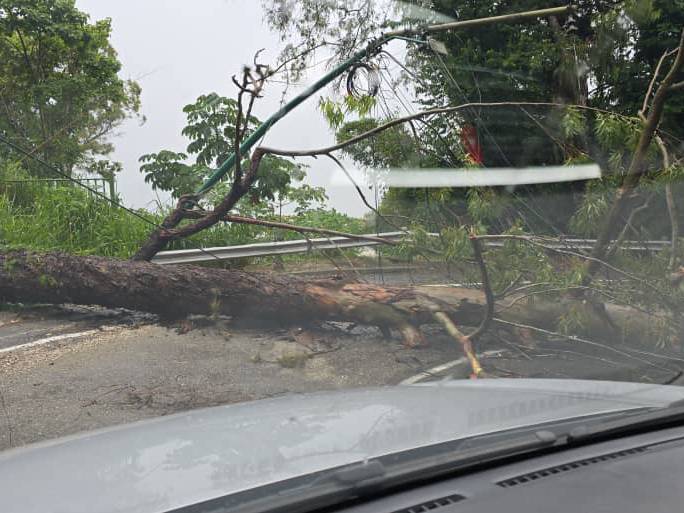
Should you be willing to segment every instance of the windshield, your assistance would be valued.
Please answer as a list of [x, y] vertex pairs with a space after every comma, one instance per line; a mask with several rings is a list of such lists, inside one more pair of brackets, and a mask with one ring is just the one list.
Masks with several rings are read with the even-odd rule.
[[[334, 389], [340, 405], [354, 401], [353, 414], [328, 413], [348, 436], [320, 443], [313, 433], [331, 428], [318, 411], [289, 448], [319, 470], [332, 462], [311, 452], [345, 454], [345, 463], [371, 454], [358, 449], [357, 430], [378, 439], [378, 449], [458, 438], [461, 424], [432, 437], [453, 396], [430, 400], [430, 386], [457, 397], [469, 435], [628, 408], [663, 407], [680, 396], [657, 386], [683, 383], [684, 241], [684, 8], [673, 0], [581, 1], [575, 8], [554, 0], [489, 2], [445, 0], [164, 0], [105, 2], [93, 0], [0, 0], [0, 448], [7, 449], [79, 432], [208, 407]], [[358, 388], [409, 385], [423, 419], [374, 432], [411, 408], [376, 399], [366, 407], [359, 403]], [[649, 384], [648, 391], [605, 383], [594, 389], [578, 380]], [[264, 417], [276, 427], [291, 421], [282, 416]], [[547, 391], [531, 400], [525, 395], [539, 387]], [[262, 437], [280, 432], [264, 423]], [[181, 446], [154, 449], [183, 454]], [[252, 425], [244, 412], [240, 426]]]

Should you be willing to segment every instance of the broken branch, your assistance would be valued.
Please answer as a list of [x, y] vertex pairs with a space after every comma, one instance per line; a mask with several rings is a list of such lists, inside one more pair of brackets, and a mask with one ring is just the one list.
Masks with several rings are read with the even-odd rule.
[[467, 358], [468, 358], [472, 371], [471, 378], [477, 378], [482, 372], [482, 367], [474, 351], [470, 338], [464, 335], [446, 313], [439, 311], [434, 313], [434, 318], [444, 327], [446, 331], [460, 343]]

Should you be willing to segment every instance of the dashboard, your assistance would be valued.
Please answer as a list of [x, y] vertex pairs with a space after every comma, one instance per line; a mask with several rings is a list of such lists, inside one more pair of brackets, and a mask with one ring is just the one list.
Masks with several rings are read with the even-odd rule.
[[684, 427], [677, 427], [564, 450], [445, 480], [432, 484], [403, 491], [354, 506], [336, 510], [351, 513], [423, 513], [429, 511], [437, 513], [528, 513], [543, 512], [566, 513], [671, 513], [684, 510]]

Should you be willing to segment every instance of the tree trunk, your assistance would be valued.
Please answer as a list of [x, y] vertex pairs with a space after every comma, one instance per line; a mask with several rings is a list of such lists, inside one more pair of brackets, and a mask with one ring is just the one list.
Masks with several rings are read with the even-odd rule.
[[[182, 318], [190, 314], [220, 314], [242, 319], [251, 318], [285, 324], [330, 320], [348, 321], [398, 330], [407, 345], [413, 346], [425, 343], [418, 327], [424, 324], [443, 323], [445, 313], [457, 325], [478, 326], [485, 316], [486, 302], [484, 293], [475, 289], [439, 287], [390, 287], [338, 280], [309, 280], [276, 273], [257, 273], [190, 266], [161, 266], [151, 263], [53, 253], [8, 252], [0, 255], [0, 302], [65, 303], [125, 308], [153, 313], [167, 319]], [[652, 340], [655, 328], [663, 326], [664, 317], [620, 305], [594, 305], [586, 300], [544, 296], [532, 302], [513, 296], [498, 303], [494, 313], [494, 318], [555, 331], [559, 320], [571, 307], [582, 311], [584, 332], [594, 338], [615, 342], [622, 341], [626, 334], [641, 340]], [[673, 331], [670, 338], [673, 343], [679, 339], [680, 333]]]
[[[416, 290], [398, 287], [384, 287], [333, 280], [310, 281], [282, 274], [256, 273], [190, 266], [161, 266], [152, 263], [54, 253], [43, 254], [20, 252], [0, 254], [0, 301], [46, 303], [66, 303], [120, 307], [158, 314], [164, 318], [182, 318], [190, 314], [221, 314], [239, 318], [255, 318], [284, 323], [295, 323], [313, 320], [345, 320], [399, 329], [409, 345], [421, 344], [422, 338], [416, 327], [432, 319], [434, 311], [441, 310], [451, 313], [453, 308]], [[482, 307], [478, 305], [468, 311], [467, 319], [477, 324]]]

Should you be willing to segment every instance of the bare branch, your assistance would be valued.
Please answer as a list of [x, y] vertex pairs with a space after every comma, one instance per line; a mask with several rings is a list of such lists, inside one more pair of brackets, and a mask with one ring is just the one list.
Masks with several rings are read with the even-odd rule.
[[476, 108], [519, 107], [549, 107], [574, 108], [614, 115], [628, 119], [635, 119], [628, 116], [621, 116], [611, 111], [579, 105], [565, 104], [554, 102], [521, 102], [505, 101], [503, 102], [471, 102], [455, 106], [437, 108], [425, 110], [391, 120], [370, 130], [334, 145], [323, 148], [310, 150], [290, 151], [264, 147], [263, 150], [267, 153], [280, 156], [291, 157], [312, 157], [329, 154], [343, 149], [349, 146], [360, 142], [395, 126], [417, 119], [425, 118], [441, 114], [453, 114], [465, 110]]
[[[253, 152], [250, 164], [250, 168], [240, 182], [234, 181], [230, 191], [218, 205], [213, 210], [193, 224], [186, 225], [179, 228], [172, 228], [162, 230], [160, 237], [165, 241], [173, 240], [190, 236], [216, 224], [228, 213], [247, 192], [255, 180], [257, 175], [259, 166], [264, 156], [264, 152], [258, 148]], [[184, 210], [179, 213], [182, 219]]]
[[679, 226], [678, 213], [678, 208], [674, 198], [671, 184], [667, 183], [665, 189], [666, 202], [671, 224], [671, 252], [669, 264], [670, 271], [674, 271], [678, 265]]
[[329, 158], [342, 170], [345, 175], [353, 185], [362, 201], [367, 208], [372, 211], [378, 215], [380, 215], [372, 205], [370, 204], [361, 188], [338, 158], [331, 153], [324, 154]]
[[[670, 271], [676, 270], [678, 263], [678, 248], [679, 230], [678, 209], [675, 201], [671, 183], [668, 181], [665, 186], [665, 198], [671, 225], [671, 252], [669, 264]], [[666, 172], [671, 168], [671, 161], [669, 152], [662, 138], [658, 134], [654, 138], [660, 151], [663, 162], [663, 167]]]
[[232, 78], [233, 83], [238, 87], [239, 91], [237, 99], [237, 109], [235, 125], [234, 150], [236, 156], [235, 160], [234, 183], [239, 183], [242, 178], [240, 147], [242, 140], [242, 126], [243, 106], [242, 104], [243, 94], [251, 92], [247, 89], [249, 73], [249, 71], [246, 67], [243, 71], [242, 83], [239, 83], [234, 75]]
[[434, 318], [445, 328], [448, 333], [460, 343], [467, 358], [468, 358], [472, 371], [471, 378], [477, 378], [482, 372], [482, 367], [473, 349], [471, 340], [462, 333], [448, 315], [443, 312], [439, 311], [434, 313]]
[[285, 67], [289, 64], [304, 57], [310, 53], [314, 52], [319, 49], [330, 44], [329, 42], [324, 41], [317, 45], [307, 48], [301, 52], [290, 57], [279, 64], [276, 68], [267, 70], [269, 72], [265, 74], [264, 78], [267, 79], [277, 74]]
[[[219, 220], [225, 222], [261, 226], [292, 231], [300, 233], [313, 233], [327, 236], [344, 237], [353, 240], [359, 240], [388, 245], [397, 245], [397, 242], [381, 237], [354, 234], [340, 231], [320, 228], [300, 226], [281, 222], [264, 220], [232, 214], [226, 214]], [[184, 216], [189, 219], [200, 219], [206, 216], [206, 212], [192, 210], [184, 212]]]
[[574, 336], [548, 330], [537, 327], [519, 323], [507, 321], [499, 318], [493, 319], [497, 323], [540, 333], [549, 336], [567, 339], [574, 342], [578, 342], [599, 348], [648, 365], [663, 370], [673, 370], [653, 363], [645, 359], [637, 357], [627, 352], [608, 345]]
[[648, 109], [648, 103], [651, 97], [654, 85], [659, 75], [662, 65], [667, 57], [676, 53], [676, 49], [670, 50], [664, 52], [660, 58], [654, 70], [653, 75], [649, 84], [647, 91], [645, 95], [640, 112], [644, 117]]

